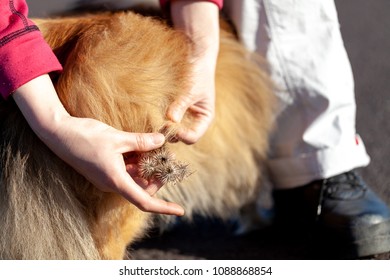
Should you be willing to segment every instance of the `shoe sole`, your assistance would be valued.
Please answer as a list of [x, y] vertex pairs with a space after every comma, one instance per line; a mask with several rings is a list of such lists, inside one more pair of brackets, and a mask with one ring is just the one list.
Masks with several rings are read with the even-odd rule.
[[390, 220], [388, 220], [368, 227], [351, 229], [348, 231], [340, 231], [340, 229], [324, 229], [320, 227], [316, 229], [316, 238], [313, 242], [314, 247], [313, 247], [315, 255], [322, 258], [339, 259], [354, 259], [367, 257], [390, 252]]
[[390, 252], [390, 220], [374, 225], [370, 227], [365, 230], [360, 230], [358, 236], [357, 241], [353, 243], [356, 248], [358, 258], [359, 257], [363, 257], [375, 255]]

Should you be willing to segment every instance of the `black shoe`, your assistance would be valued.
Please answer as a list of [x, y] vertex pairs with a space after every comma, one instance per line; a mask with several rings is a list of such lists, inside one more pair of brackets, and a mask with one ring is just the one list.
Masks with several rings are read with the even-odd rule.
[[275, 225], [288, 234], [294, 231], [299, 234], [310, 233], [314, 245], [313, 249], [320, 255], [338, 258], [357, 258], [390, 252], [390, 210], [382, 200], [371, 190], [355, 172], [351, 171], [328, 179], [313, 182], [307, 185], [297, 188], [285, 190], [278, 190], [273, 192], [275, 216]]

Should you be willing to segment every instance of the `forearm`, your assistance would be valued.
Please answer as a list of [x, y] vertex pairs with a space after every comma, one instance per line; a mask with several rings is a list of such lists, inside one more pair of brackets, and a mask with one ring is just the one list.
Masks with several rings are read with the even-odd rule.
[[171, 16], [175, 29], [183, 31], [192, 42], [192, 50], [189, 59], [191, 63], [191, 72], [190, 74], [191, 82], [187, 91], [183, 92], [169, 107], [167, 113], [167, 117], [175, 123], [180, 123], [185, 115], [190, 115], [192, 120], [190, 124], [182, 125], [176, 135], [178, 139], [188, 144], [192, 144], [196, 142], [204, 135], [214, 118], [215, 110], [215, 76], [216, 66], [219, 49], [219, 8], [215, 3], [207, 1], [195, 1], [180, 0], [171, 2]]
[[69, 116], [59, 99], [52, 83], [48, 75], [42, 75], [28, 82], [17, 89], [12, 95], [16, 103], [30, 126], [37, 135], [46, 143], [48, 142], [61, 124], [63, 119]]
[[173, 1], [171, 4], [171, 15], [174, 26], [176, 29], [181, 30], [190, 38], [193, 43], [193, 55], [196, 57], [209, 57], [214, 59], [215, 61], [218, 54], [219, 48], [219, 9], [217, 5], [211, 2], [205, 1]]

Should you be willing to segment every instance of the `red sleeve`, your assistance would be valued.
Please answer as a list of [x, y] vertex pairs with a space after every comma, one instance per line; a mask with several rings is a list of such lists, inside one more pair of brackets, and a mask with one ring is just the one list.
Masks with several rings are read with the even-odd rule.
[[0, 94], [6, 99], [9, 95], [22, 85], [39, 76], [53, 71], [57, 71], [63, 69], [50, 47], [45, 41], [37, 26], [33, 22], [27, 18], [28, 12], [27, 3], [23, 0], [0, 0]]
[[[178, 1], [176, 0], [159, 0], [161, 6], [164, 10], [165, 8], [169, 3], [173, 1]], [[207, 1], [212, 2], [216, 4], [219, 8], [220, 9], [222, 9], [223, 4], [223, 0], [204, 0]]]

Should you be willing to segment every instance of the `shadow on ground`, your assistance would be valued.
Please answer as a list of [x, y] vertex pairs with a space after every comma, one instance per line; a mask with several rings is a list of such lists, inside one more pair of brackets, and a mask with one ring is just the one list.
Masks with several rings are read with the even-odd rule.
[[[141, 242], [135, 244], [129, 250], [130, 258], [141, 260], [174, 259], [199, 259], [222, 260], [303, 260], [315, 259], [317, 260], [338, 259], [351, 259], [345, 256], [339, 257], [336, 252], [329, 252], [321, 255], [319, 250], [312, 246], [312, 240], [310, 234], [295, 236], [287, 231], [281, 233], [280, 231], [270, 227], [261, 230], [257, 230], [244, 235], [239, 236], [233, 235], [231, 227], [217, 220], [198, 219], [192, 224], [182, 224], [178, 225], [172, 230], [163, 234], [152, 231], [150, 237]], [[390, 259], [390, 252], [367, 258], [368, 259]]]

